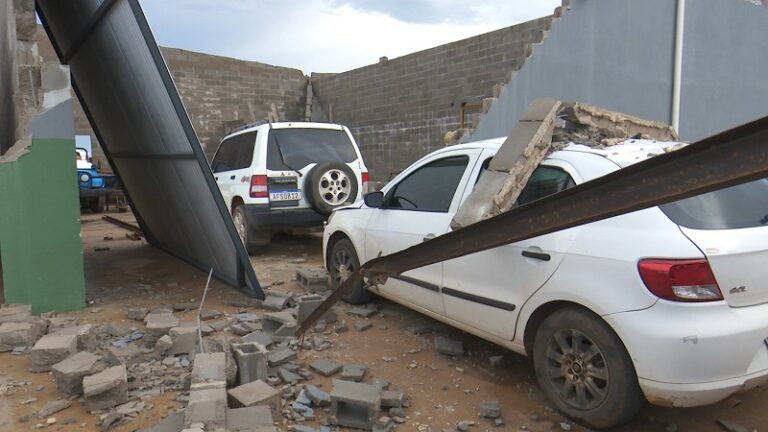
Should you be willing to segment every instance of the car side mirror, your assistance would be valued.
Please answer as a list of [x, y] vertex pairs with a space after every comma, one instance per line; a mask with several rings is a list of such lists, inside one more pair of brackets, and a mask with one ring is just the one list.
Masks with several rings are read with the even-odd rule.
[[384, 195], [382, 191], [377, 191], [364, 195], [364, 202], [368, 207], [375, 208], [382, 208], [384, 200]]

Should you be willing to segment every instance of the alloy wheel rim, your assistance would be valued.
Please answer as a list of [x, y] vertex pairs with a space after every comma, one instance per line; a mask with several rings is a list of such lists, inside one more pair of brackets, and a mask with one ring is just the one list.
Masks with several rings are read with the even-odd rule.
[[335, 270], [332, 276], [335, 287], [341, 285], [355, 270], [351, 255], [346, 250], [340, 249], [342, 250], [337, 250], [333, 257], [332, 268]]
[[609, 381], [609, 371], [603, 355], [597, 344], [584, 334], [578, 331], [570, 329], [562, 329], [554, 333], [546, 347], [546, 368], [547, 378], [562, 400], [571, 407], [581, 410], [591, 410], [601, 405], [607, 397]]
[[338, 169], [332, 169], [327, 171], [320, 177], [318, 185], [319, 194], [322, 200], [327, 204], [333, 206], [337, 206], [346, 202], [349, 198], [351, 194], [351, 182], [346, 173]]

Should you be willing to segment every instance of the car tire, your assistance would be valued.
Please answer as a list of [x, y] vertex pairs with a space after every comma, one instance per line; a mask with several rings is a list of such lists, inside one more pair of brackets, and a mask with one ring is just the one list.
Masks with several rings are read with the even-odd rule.
[[596, 315], [582, 308], [570, 307], [555, 311], [543, 321], [535, 336], [533, 351], [534, 368], [540, 387], [561, 412], [588, 427], [599, 429], [613, 427], [627, 422], [635, 416], [645, 403], [632, 362], [622, 342], [612, 329]]
[[327, 216], [336, 208], [352, 202], [356, 199], [359, 190], [357, 177], [351, 168], [345, 164], [337, 162], [324, 162], [318, 164], [310, 170], [304, 184], [307, 199], [313, 208], [322, 215]]
[[244, 210], [243, 206], [237, 206], [233, 213], [233, 220], [237, 233], [244, 245], [247, 251], [251, 256], [259, 253], [271, 242], [271, 233], [267, 232], [257, 232], [252, 228], [248, 219], [247, 214]]
[[[351, 241], [347, 238], [343, 238], [334, 243], [330, 251], [327, 262], [333, 288], [338, 289], [342, 282], [353, 273], [359, 270], [360, 263], [354, 247]], [[343, 297], [343, 300], [348, 303], [357, 305], [369, 302], [373, 299], [373, 294], [364, 288], [363, 284], [361, 283], [354, 287], [352, 291]]]

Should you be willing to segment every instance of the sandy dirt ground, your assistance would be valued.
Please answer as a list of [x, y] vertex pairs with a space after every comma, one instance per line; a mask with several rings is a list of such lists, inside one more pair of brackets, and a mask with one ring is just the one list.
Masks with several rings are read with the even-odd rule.
[[[344, 363], [362, 363], [368, 366], [365, 383], [379, 377], [391, 381], [390, 388], [404, 391], [411, 405], [405, 410], [408, 418], [397, 430], [407, 431], [428, 430], [439, 432], [467, 419], [477, 422], [469, 431], [557, 431], [565, 429], [580, 431], [587, 430], [570, 422], [553, 411], [536, 385], [532, 367], [527, 359], [387, 301], [380, 300], [382, 310], [371, 318], [374, 327], [360, 334], [354, 330], [355, 318], [345, 314], [348, 305], [336, 305], [336, 312], [350, 324], [350, 331], [331, 337], [335, 347], [323, 352], [299, 351], [299, 361], [308, 363], [320, 357]], [[126, 239], [126, 231], [103, 221], [98, 215], [83, 215], [83, 238], [88, 308], [66, 315], [76, 317], [83, 323], [112, 324], [121, 329], [142, 328], [142, 324], [127, 319], [125, 311], [130, 306], [143, 306], [152, 309], [164, 304], [199, 302], [207, 275], [200, 271], [140, 241]], [[733, 420], [749, 429], [768, 430], [768, 393], [765, 388], [758, 388], [713, 406], [693, 409], [671, 409], [646, 407], [634, 422], [616, 431], [721, 431], [717, 419]], [[0, 405], [0, 431], [30, 430], [46, 419], [20, 422], [20, 417], [37, 412], [48, 402], [62, 398], [49, 373], [29, 373], [29, 356], [4, 353], [0, 355]], [[322, 266], [320, 235], [281, 236], [261, 255], [252, 257], [251, 261], [262, 284], [281, 284], [270, 288], [276, 292], [303, 294], [293, 280], [298, 266]], [[171, 391], [145, 400], [146, 407], [134, 421], [111, 429], [115, 431], [131, 431], [151, 425], [169, 413], [183, 408], [183, 403], [173, 401], [180, 393]], [[55, 431], [98, 431], [98, 418], [87, 412], [81, 400], [75, 399], [71, 407], [54, 415], [58, 422], [44, 429]], [[243, 310], [228, 303], [246, 299], [243, 295], [220, 283], [213, 283], [205, 307], [232, 314]], [[439, 355], [433, 350], [434, 335], [444, 335], [462, 340], [469, 352], [466, 356], [454, 359]], [[500, 427], [478, 416], [480, 403], [491, 400], [501, 401], [504, 425]], [[413, 336], [405, 328], [418, 323], [426, 324], [433, 330], [425, 335]], [[488, 357], [504, 353], [508, 363], [502, 367], [490, 367]], [[317, 376], [310, 382], [330, 391], [330, 379]], [[184, 322], [194, 322], [195, 311], [174, 314]], [[129, 214], [114, 214], [124, 220], [131, 221]], [[11, 384], [20, 381], [29, 383], [18, 387]]]

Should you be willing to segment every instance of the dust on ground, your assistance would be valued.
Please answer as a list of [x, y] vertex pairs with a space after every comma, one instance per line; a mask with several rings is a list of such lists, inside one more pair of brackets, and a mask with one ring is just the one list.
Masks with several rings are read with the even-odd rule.
[[[403, 390], [411, 404], [406, 410], [407, 421], [396, 429], [406, 431], [424, 430], [441, 431], [467, 419], [477, 422], [470, 430], [483, 431], [562, 431], [561, 422], [569, 422], [552, 410], [537, 386], [530, 362], [525, 358], [385, 300], [380, 299], [381, 310], [369, 319], [374, 327], [360, 334], [354, 330], [354, 317], [345, 314], [348, 305], [336, 305], [338, 316], [349, 323], [350, 331], [329, 338], [335, 343], [332, 349], [321, 352], [301, 350], [298, 362], [307, 363], [320, 357], [344, 363], [362, 363], [368, 366], [365, 383], [377, 378], [391, 381], [390, 389]], [[126, 237], [126, 231], [101, 220], [100, 215], [82, 215], [82, 230], [88, 305], [86, 309], [66, 315], [97, 326], [109, 323], [125, 331], [142, 326], [126, 317], [127, 307], [142, 306], [151, 309], [175, 303], [199, 302], [207, 275], [200, 271], [146, 244]], [[626, 432], [645, 431], [665, 431], [672, 423], [681, 431], [720, 431], [717, 419], [730, 419], [750, 428], [764, 430], [768, 422], [768, 394], [765, 388], [758, 388], [713, 406], [691, 409], [673, 409], [646, 407], [633, 423], [615, 430]], [[50, 401], [62, 398], [49, 373], [29, 373], [29, 356], [4, 353], [0, 355], [0, 388], [7, 391], [0, 395], [0, 430], [31, 430], [45, 418], [19, 422], [22, 416], [35, 413]], [[322, 266], [320, 235], [280, 236], [263, 254], [250, 258], [261, 283], [280, 293], [305, 293], [293, 282], [297, 268], [304, 266]], [[146, 407], [134, 421], [110, 429], [119, 432], [132, 431], [152, 425], [169, 413], [183, 408], [184, 404], [174, 400], [181, 393], [169, 390], [165, 394], [145, 399]], [[74, 400], [71, 407], [54, 415], [58, 422], [44, 429], [54, 431], [98, 431], [98, 418], [88, 413], [80, 400]], [[213, 282], [206, 301], [206, 308], [232, 314], [243, 310], [231, 304], [245, 299], [244, 295], [218, 282]], [[468, 352], [466, 356], [454, 359], [436, 354], [433, 345], [434, 335], [443, 335], [462, 340]], [[503, 426], [497, 427], [490, 420], [478, 418], [479, 406], [490, 399], [502, 403]], [[415, 324], [426, 324], [431, 332], [413, 336], [405, 330]], [[493, 368], [489, 363], [489, 356], [505, 354], [506, 366]], [[330, 392], [330, 378], [316, 376], [310, 382]], [[196, 311], [174, 313], [183, 322], [194, 322]], [[126, 214], [113, 214], [127, 221], [133, 220]], [[580, 426], [572, 424], [571, 431], [585, 431]], [[318, 419], [326, 414], [319, 410]]]

